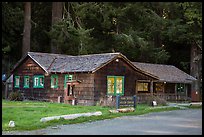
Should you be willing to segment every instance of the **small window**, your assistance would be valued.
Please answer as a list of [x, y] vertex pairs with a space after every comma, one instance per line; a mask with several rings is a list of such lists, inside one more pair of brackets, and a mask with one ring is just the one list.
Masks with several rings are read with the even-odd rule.
[[44, 86], [44, 76], [42, 75], [37, 75], [39, 76], [34, 76], [34, 83], [33, 87], [36, 88], [43, 88]]
[[24, 76], [24, 88], [29, 88], [29, 76]]
[[147, 82], [138, 82], [137, 84], [137, 88], [138, 92], [149, 92], [149, 83]]
[[58, 88], [58, 76], [56, 75], [52, 75], [51, 78], [51, 88]]
[[19, 88], [20, 86], [20, 76], [15, 76], [14, 82], [14, 86], [15, 88]]
[[66, 74], [65, 76], [64, 83], [64, 88], [66, 88], [66, 82], [74, 80], [73, 79], [73, 75]]
[[177, 92], [184, 93], [185, 89], [185, 84], [181, 83], [177, 83], [176, 85], [177, 89]]
[[155, 83], [154, 88], [155, 86], [155, 92], [163, 92], [164, 88], [164, 84], [162, 83]]

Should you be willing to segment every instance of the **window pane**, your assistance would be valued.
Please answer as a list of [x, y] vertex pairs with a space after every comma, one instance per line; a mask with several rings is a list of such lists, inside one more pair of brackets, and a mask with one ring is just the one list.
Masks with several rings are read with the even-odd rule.
[[116, 80], [116, 93], [122, 93], [122, 83], [123, 85], [122, 81], [122, 77], [117, 77]]
[[64, 86], [64, 88], [68, 88], [66, 86], [66, 82], [74, 80], [73, 79], [73, 75], [67, 75], [69, 74], [65, 75]]
[[24, 88], [29, 88], [29, 76], [24, 76]]
[[144, 91], [148, 91], [148, 83], [143, 83], [143, 89]]
[[64, 88], [68, 88], [66, 87], [66, 83], [68, 80], [68, 75], [65, 75], [64, 86]]
[[68, 75], [68, 81], [72, 81], [73, 76], [72, 75]]
[[114, 78], [112, 77], [108, 77], [108, 93], [111, 94], [109, 93], [114, 94]]
[[20, 85], [20, 77], [19, 76], [15, 76], [15, 87], [17, 87], [17, 89]]
[[51, 78], [51, 88], [57, 88], [58, 84], [58, 76], [56, 75], [52, 75]]
[[138, 90], [139, 91], [143, 91], [143, 83], [139, 83], [137, 84]]
[[137, 85], [138, 92], [139, 91], [148, 91], [148, 85], [149, 83], [138, 82]]
[[163, 90], [163, 84], [161, 83], [157, 83], [155, 84], [156, 90], [156, 92], [162, 92]]
[[34, 80], [34, 86], [36, 86], [37, 87], [39, 82], [37, 81], [39, 80], [38, 77], [35, 77]]
[[40, 77], [40, 84], [39, 82], [40, 86], [44, 86], [43, 77]]
[[178, 83], [177, 86], [177, 92], [184, 92], [185, 91], [185, 87], [184, 84], [180, 83]]

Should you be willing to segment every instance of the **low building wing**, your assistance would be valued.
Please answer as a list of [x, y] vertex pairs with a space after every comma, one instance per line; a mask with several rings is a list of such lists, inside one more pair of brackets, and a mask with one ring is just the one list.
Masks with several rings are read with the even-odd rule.
[[151, 74], [159, 77], [159, 81], [163, 82], [176, 83], [190, 83], [195, 80], [197, 79], [195, 78], [190, 75], [179, 69], [174, 66], [170, 65], [159, 64], [143, 63], [137, 62], [133, 62], [134, 65], [140, 69], [147, 72]]

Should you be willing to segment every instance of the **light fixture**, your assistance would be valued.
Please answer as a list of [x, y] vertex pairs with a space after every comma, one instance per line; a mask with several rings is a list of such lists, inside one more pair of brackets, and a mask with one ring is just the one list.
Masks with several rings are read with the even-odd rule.
[[116, 59], [116, 62], [119, 62], [119, 59]]
[[45, 76], [49, 76], [49, 73], [47, 72], [46, 71]]

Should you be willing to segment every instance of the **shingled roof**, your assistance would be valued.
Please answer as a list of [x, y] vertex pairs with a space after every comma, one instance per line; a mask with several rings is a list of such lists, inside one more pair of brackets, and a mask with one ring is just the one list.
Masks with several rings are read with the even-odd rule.
[[196, 80], [196, 79], [183, 71], [179, 69], [174, 66], [170, 65], [158, 64], [145, 63], [137, 62], [132, 62], [134, 65], [144, 71], [151, 73], [151, 74], [159, 77], [159, 81], [173, 83], [190, 83], [195, 80]]
[[157, 79], [159, 79], [157, 77], [153, 75], [139, 69], [134, 66], [131, 61], [128, 60], [125, 56], [120, 53], [107, 53], [97, 54], [83, 55], [75, 56], [59, 54], [48, 53], [34, 52], [28, 52], [28, 54], [21, 59], [15, 66], [13, 70], [17, 67], [18, 67], [21, 62], [28, 56], [42, 68], [45, 72], [50, 73], [55, 73], [53, 72], [60, 73], [82, 72], [94, 72], [106, 65], [110, 62], [117, 58], [122, 58], [130, 65], [136, 70], [144, 74], [154, 78]]

